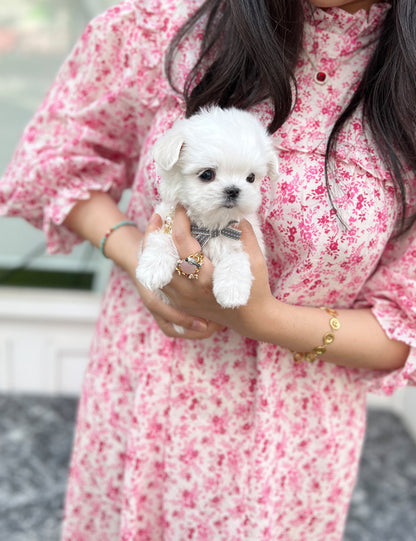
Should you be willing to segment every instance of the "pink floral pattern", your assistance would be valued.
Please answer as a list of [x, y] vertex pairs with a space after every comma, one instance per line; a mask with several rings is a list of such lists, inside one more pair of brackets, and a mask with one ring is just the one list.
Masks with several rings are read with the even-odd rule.
[[[292, 115], [274, 137], [280, 160], [280, 177], [276, 187], [264, 183], [261, 209], [272, 289], [278, 298], [291, 303], [340, 307], [370, 306], [388, 335], [412, 346], [405, 367], [389, 373], [347, 369], [323, 362], [295, 365], [288, 350], [244, 338], [228, 330], [200, 343], [169, 339], [162, 334], [142, 304], [134, 286], [123, 271], [115, 267], [104, 297], [80, 404], [63, 531], [64, 541], [205, 541], [340, 541], [355, 479], [365, 427], [365, 391], [393, 392], [396, 388], [416, 381], [416, 229], [391, 242], [397, 210], [389, 177], [357, 111], [341, 135], [335, 160], [331, 192], [347, 228], [343, 228], [329, 204], [323, 174], [325, 142], [331, 127], [359, 81], [388, 5], [382, 2], [353, 16], [337, 8], [308, 15], [305, 31], [305, 50], [298, 63], [299, 98]], [[201, 0], [127, 0], [93, 21], [62, 68], [48, 96], [27, 129], [0, 186], [0, 214], [23, 217], [46, 232], [50, 252], [69, 251], [78, 238], [61, 224], [76, 200], [88, 198], [88, 190], [106, 190], [117, 200], [125, 187], [133, 187], [128, 216], [144, 228], [156, 202], [158, 191], [151, 151], [154, 140], [184, 112], [183, 100], [171, 90], [163, 74], [163, 54], [176, 29], [196, 8]], [[196, 55], [200, 29], [182, 46], [174, 76], [182, 82]], [[252, 109], [267, 124], [272, 111], [266, 101]], [[327, 83], [319, 86], [313, 79], [316, 69], [327, 72]]]

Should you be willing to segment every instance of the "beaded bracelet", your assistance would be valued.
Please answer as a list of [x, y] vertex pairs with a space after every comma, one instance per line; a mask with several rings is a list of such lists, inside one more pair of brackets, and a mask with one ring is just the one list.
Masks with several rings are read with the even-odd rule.
[[163, 232], [166, 234], [171, 234], [172, 232], [173, 222], [175, 214], [175, 208], [173, 207], [167, 215], [164, 222], [163, 228]]
[[106, 242], [109, 236], [116, 230], [123, 226], [131, 225], [132, 226], [136, 226], [136, 224], [134, 221], [126, 220], [121, 222], [120, 222], [110, 228], [104, 236], [102, 237], [99, 248], [101, 252], [104, 257], [109, 258], [106, 255], [104, 250]]
[[320, 309], [325, 310], [331, 317], [329, 323], [331, 330], [323, 336], [323, 343], [315, 348], [310, 352], [292, 352], [294, 360], [297, 364], [303, 361], [314, 362], [318, 357], [324, 354], [327, 350], [327, 346], [333, 343], [335, 338], [334, 331], [339, 330], [341, 326], [338, 318], [338, 314], [336, 310], [326, 307], [320, 307]]

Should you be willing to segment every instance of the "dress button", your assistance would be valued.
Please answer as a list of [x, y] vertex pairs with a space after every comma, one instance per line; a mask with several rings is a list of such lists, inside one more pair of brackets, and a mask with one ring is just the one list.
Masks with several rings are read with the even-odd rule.
[[321, 84], [325, 84], [325, 83], [327, 79], [327, 75], [326, 73], [322, 71], [318, 71], [315, 75], [314, 79], [316, 83]]

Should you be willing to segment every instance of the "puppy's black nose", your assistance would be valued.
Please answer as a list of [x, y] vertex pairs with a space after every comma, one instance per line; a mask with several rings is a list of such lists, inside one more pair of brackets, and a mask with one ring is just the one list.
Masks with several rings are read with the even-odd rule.
[[233, 200], [237, 199], [237, 197], [238, 197], [241, 189], [235, 186], [232, 186], [227, 188], [224, 191], [228, 199]]

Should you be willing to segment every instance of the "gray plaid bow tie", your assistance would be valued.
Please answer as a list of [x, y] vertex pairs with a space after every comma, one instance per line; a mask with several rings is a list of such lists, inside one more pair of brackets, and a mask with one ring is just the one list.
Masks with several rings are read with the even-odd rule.
[[197, 240], [202, 248], [211, 238], [215, 238], [221, 235], [230, 238], [234, 240], [239, 240], [241, 236], [241, 231], [231, 227], [229, 227], [233, 224], [239, 223], [235, 220], [229, 222], [225, 228], [211, 230], [205, 227], [199, 227], [195, 224], [191, 224], [191, 233], [193, 237]]

